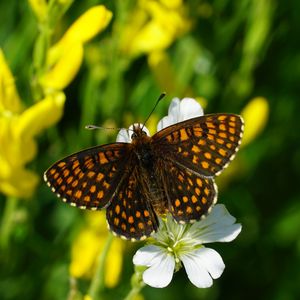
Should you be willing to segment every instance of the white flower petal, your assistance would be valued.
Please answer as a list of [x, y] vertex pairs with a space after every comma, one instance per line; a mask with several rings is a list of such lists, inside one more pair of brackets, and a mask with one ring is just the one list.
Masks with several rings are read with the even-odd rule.
[[175, 262], [174, 258], [172, 254], [167, 252], [164, 248], [158, 246], [152, 245], [147, 246], [143, 247], [137, 251], [133, 258], [133, 263], [136, 265], [140, 265], [149, 267], [143, 274], [143, 281], [147, 284], [153, 287], [160, 288], [167, 286], [171, 282], [173, 275], [175, 266]]
[[179, 122], [196, 117], [202, 116], [203, 114], [203, 110], [201, 106], [195, 99], [191, 98], [183, 98], [180, 104], [180, 109]]
[[128, 130], [124, 129], [121, 129], [118, 134], [116, 140], [116, 142], [120, 142], [129, 143], [131, 142], [131, 138], [129, 136]]
[[242, 228], [240, 224], [235, 224], [236, 219], [232, 216], [229, 213], [224, 205], [219, 204], [214, 207], [209, 215], [203, 220], [192, 225], [190, 229], [189, 234], [195, 239], [199, 239], [199, 244], [215, 242], [229, 242], [235, 239], [240, 232]]
[[162, 118], [158, 123], [157, 127], [157, 131], [159, 131], [165, 128], [178, 122], [177, 119], [178, 114], [179, 116], [180, 106], [180, 99], [178, 98], [173, 98], [169, 106], [168, 113], [168, 115]]
[[143, 274], [143, 281], [147, 284], [153, 287], [158, 288], [162, 288], [167, 286], [171, 281], [173, 276], [175, 265], [175, 261], [173, 255], [169, 253], [165, 252], [163, 252], [161, 256], [160, 256], [155, 259], [155, 263], [148, 268]]
[[158, 257], [162, 255], [163, 252], [164, 254], [164, 249], [161, 247], [153, 245], [148, 245], [139, 249], [136, 253], [133, 258], [133, 263], [136, 265], [147, 266], [151, 266], [153, 263], [153, 261], [156, 262], [157, 258]]
[[180, 101], [180, 99], [178, 98], [174, 98], [171, 103], [168, 110], [168, 115], [164, 117], [164, 118], [160, 120], [157, 126], [157, 130], [159, 131], [166, 127], [185, 120], [199, 116], [203, 116], [203, 110], [201, 106], [195, 99], [189, 98], [185, 98]]
[[215, 250], [203, 247], [195, 251], [188, 254], [181, 255], [180, 258], [183, 263], [189, 279], [193, 284], [199, 288], [206, 288], [211, 286], [213, 282], [212, 279], [213, 277], [215, 279], [220, 277], [224, 270], [225, 266], [221, 257]]

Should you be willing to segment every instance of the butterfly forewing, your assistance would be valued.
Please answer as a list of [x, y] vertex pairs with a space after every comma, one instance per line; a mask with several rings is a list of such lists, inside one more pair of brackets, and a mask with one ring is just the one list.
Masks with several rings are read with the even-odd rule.
[[142, 182], [143, 178], [140, 173], [136, 165], [133, 171], [123, 181], [117, 192], [113, 197], [110, 205], [108, 206], [106, 214], [108, 223], [111, 230], [118, 235], [127, 239], [138, 240], [145, 238], [158, 229], [158, 224], [157, 218], [151, 204], [147, 198], [145, 189], [148, 185], [144, 182]]
[[45, 180], [55, 193], [65, 201], [73, 205], [81, 208], [98, 209], [105, 207], [109, 204], [114, 193], [117, 189], [124, 177], [124, 171], [128, 168], [127, 161], [132, 145], [125, 143], [115, 143], [92, 148], [76, 153], [57, 162], [48, 169], [44, 175]]
[[187, 120], [168, 127], [156, 133], [153, 137], [153, 141], [155, 148], [165, 155], [171, 158], [174, 163], [192, 170], [205, 177], [211, 177], [219, 174], [234, 157], [240, 143], [243, 132], [243, 121], [240, 116], [232, 114], [214, 114], [212, 115], [207, 115]]
[[217, 189], [213, 179], [201, 177], [195, 173], [183, 167], [176, 165], [171, 160], [166, 159], [160, 161], [159, 175], [160, 179], [163, 183], [163, 185], [168, 201], [168, 209], [176, 221], [182, 223], [188, 223], [199, 220], [208, 212], [210, 207], [217, 201]]

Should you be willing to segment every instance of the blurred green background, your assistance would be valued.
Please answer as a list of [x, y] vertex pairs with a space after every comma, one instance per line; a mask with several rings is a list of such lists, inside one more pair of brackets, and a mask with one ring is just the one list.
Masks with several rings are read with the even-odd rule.
[[[59, 201], [42, 180], [42, 173], [58, 159], [87, 147], [115, 141], [117, 130], [88, 131], [83, 128], [87, 123], [110, 127], [127, 127], [135, 121], [144, 121], [160, 93], [165, 90], [168, 96], [158, 107], [148, 123], [152, 133], [158, 120], [167, 114], [168, 105], [173, 97], [199, 97], [206, 113], [223, 112], [242, 113], [246, 121], [246, 130], [253, 131], [229, 168], [218, 179], [219, 199], [243, 227], [241, 234], [233, 243], [212, 245], [221, 255], [226, 265], [223, 275], [208, 289], [198, 289], [189, 282], [183, 269], [178, 272], [169, 286], [163, 289], [144, 288], [139, 299], [300, 299], [300, 193], [297, 189], [300, 176], [300, 123], [298, 113], [300, 109], [300, 50], [299, 1], [252, 0], [230, 1], [226, 0], [198, 1], [140, 1], [128, 0], [106, 1], [38, 1], [13, 0], [0, 2], [0, 46], [13, 76], [24, 109], [32, 106], [47, 96], [63, 91], [66, 97], [62, 117], [43, 127], [34, 139], [38, 146], [36, 154], [23, 167], [34, 172], [39, 179], [30, 195], [17, 195], [1, 188], [5, 182], [4, 169], [6, 156], [2, 153], [15, 143], [12, 136], [11, 144], [4, 137], [4, 123], [0, 123], [0, 214], [1, 221], [0, 299], [81, 299], [79, 294], [86, 294], [92, 274], [78, 278], [76, 287], [69, 279], [72, 243], [87, 223], [87, 213], [70, 207]], [[46, 61], [50, 49], [64, 34], [75, 20], [94, 5], [104, 4], [112, 13], [112, 18], [106, 28], [82, 45], [84, 50], [79, 69], [71, 75], [63, 86], [44, 84], [42, 78], [56, 66]], [[105, 299], [122, 299], [130, 289], [130, 278], [133, 272], [132, 257], [136, 249], [142, 245], [123, 242], [122, 270], [115, 288], [104, 287], [103, 294]], [[1, 97], [0, 118], [8, 117], [9, 105], [4, 106], [8, 86], [6, 81], [0, 78]], [[75, 53], [72, 48], [64, 47], [67, 56]], [[86, 29], [94, 28], [91, 22]], [[45, 31], [48, 39], [45, 43]]]

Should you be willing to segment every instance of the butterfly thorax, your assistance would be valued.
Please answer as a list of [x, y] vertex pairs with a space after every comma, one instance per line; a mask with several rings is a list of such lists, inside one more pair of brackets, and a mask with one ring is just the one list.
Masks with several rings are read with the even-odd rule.
[[166, 196], [160, 181], [157, 175], [157, 171], [155, 167], [157, 164], [156, 158], [154, 154], [153, 147], [151, 140], [151, 137], [147, 136], [146, 132], [139, 126], [136, 127], [134, 127], [134, 132], [132, 135], [132, 143], [134, 146], [134, 152], [137, 157], [140, 169], [140, 175], [142, 178], [142, 180], [145, 184], [144, 188], [144, 192], [152, 205], [154, 209], [157, 213], [161, 215], [166, 213]]

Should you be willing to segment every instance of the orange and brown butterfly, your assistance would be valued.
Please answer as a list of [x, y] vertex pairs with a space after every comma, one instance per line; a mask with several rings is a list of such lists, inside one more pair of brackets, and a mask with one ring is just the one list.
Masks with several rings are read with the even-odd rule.
[[[144, 125], [138, 124], [133, 125], [129, 131], [131, 142], [118, 142], [94, 147], [71, 155], [57, 162], [48, 169], [43, 176], [45, 180], [54, 193], [65, 202], [82, 209], [98, 210], [106, 207], [106, 215], [108, 226], [113, 233], [126, 239], [135, 240], [142, 240], [156, 232], [159, 226], [158, 216], [170, 213], [178, 223], [191, 223], [200, 219], [208, 213], [217, 199], [217, 188], [213, 178], [220, 174], [234, 157], [241, 142], [243, 131], [243, 120], [239, 115], [224, 113], [219, 113], [194, 117], [166, 127], [150, 137]], [[183, 105], [185, 98], [180, 104], [177, 98], [177, 105]], [[187, 106], [192, 104], [187, 100]]]

